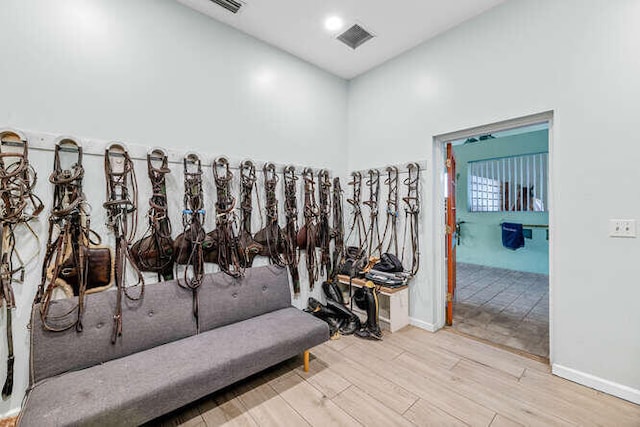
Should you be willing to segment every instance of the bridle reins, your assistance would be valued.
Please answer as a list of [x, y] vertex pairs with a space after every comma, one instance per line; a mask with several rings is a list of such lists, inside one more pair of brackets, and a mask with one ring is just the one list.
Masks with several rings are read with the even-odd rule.
[[330, 251], [331, 231], [329, 220], [331, 213], [331, 182], [329, 172], [325, 169], [321, 169], [318, 174], [319, 208], [317, 236], [318, 244], [320, 251], [320, 273], [329, 279], [329, 275], [331, 268], [331, 255]]
[[319, 209], [315, 199], [315, 183], [313, 170], [310, 168], [304, 168], [302, 175], [304, 182], [304, 213], [305, 225], [304, 223], [306, 258], [306, 266], [308, 274], [309, 284], [311, 290], [313, 289], [315, 281], [317, 281], [319, 273], [316, 250], [317, 244], [317, 218], [319, 213]]
[[420, 203], [419, 194], [420, 166], [416, 163], [410, 163], [407, 165], [408, 171], [408, 176], [404, 180], [407, 190], [407, 196], [401, 198], [405, 204], [405, 227], [403, 240], [402, 261], [404, 266], [404, 260], [407, 235], [407, 230], [409, 230], [411, 243], [411, 255], [412, 259], [410, 272], [413, 277], [419, 270], [420, 255], [419, 244], [419, 221]]
[[398, 168], [394, 166], [386, 167], [387, 177], [384, 182], [387, 186], [386, 218], [386, 222], [381, 243], [383, 247], [389, 235], [387, 246], [383, 248], [385, 252], [392, 253], [397, 256], [398, 252], [397, 222], [399, 214], [398, 209], [398, 179], [399, 173]]
[[[170, 173], [167, 154], [161, 149], [157, 148], [150, 151], [147, 155], [147, 167], [148, 175], [152, 188], [152, 195], [149, 199], [149, 209], [147, 214], [148, 226], [142, 238], [133, 247], [133, 251], [137, 264], [141, 271], [157, 272], [158, 280], [172, 280], [174, 259], [173, 248], [173, 240], [170, 235], [172, 230], [168, 212], [168, 206], [166, 186], [166, 175]], [[160, 160], [159, 167], [153, 164]]]
[[[13, 131], [5, 131], [0, 134], [0, 293], [0, 305], [4, 303], [6, 310], [7, 364], [6, 378], [2, 391], [2, 398], [10, 396], [13, 388], [14, 354], [12, 327], [12, 309], [16, 307], [15, 298], [12, 286], [13, 281], [23, 283], [26, 265], [37, 256], [38, 251], [29, 260], [24, 261], [15, 247], [16, 240], [15, 231], [22, 224], [38, 241], [38, 236], [28, 223], [40, 214], [43, 209], [42, 201], [33, 193], [38, 175], [28, 161], [28, 143], [25, 137]], [[11, 145], [22, 148], [22, 152], [12, 151], [4, 151], [3, 147]], [[14, 268], [14, 257], [18, 262], [18, 266]], [[20, 278], [14, 278], [19, 272]]]
[[[131, 300], [139, 300], [143, 298], [145, 287], [144, 279], [134, 260], [131, 245], [137, 229], [137, 218], [136, 214], [138, 199], [138, 192], [134, 166], [131, 158], [123, 145], [115, 143], [108, 146], [105, 152], [104, 165], [106, 180], [106, 189], [107, 199], [103, 205], [107, 212], [107, 225], [115, 237], [115, 282], [117, 289], [117, 297], [112, 342], [115, 343], [118, 337], [122, 335], [122, 302], [124, 297]], [[137, 278], [137, 282], [130, 287], [125, 284], [127, 270], [127, 264]], [[129, 288], [140, 287], [138, 295], [132, 296], [129, 292]]]
[[297, 245], [298, 223], [297, 193], [296, 182], [298, 179], [295, 172], [295, 167], [290, 165], [285, 167], [283, 172], [284, 182], [284, 195], [286, 224], [284, 232], [284, 257], [292, 278], [294, 293], [298, 294], [300, 291], [300, 281], [298, 265], [299, 261], [299, 253]]
[[369, 199], [363, 202], [369, 209], [369, 226], [367, 231], [368, 241], [368, 245], [367, 252], [369, 256], [375, 256], [376, 251], [379, 258], [381, 254], [381, 241], [378, 218], [378, 205], [380, 186], [380, 172], [376, 169], [370, 169], [367, 173], [368, 177], [366, 184], [369, 190]]

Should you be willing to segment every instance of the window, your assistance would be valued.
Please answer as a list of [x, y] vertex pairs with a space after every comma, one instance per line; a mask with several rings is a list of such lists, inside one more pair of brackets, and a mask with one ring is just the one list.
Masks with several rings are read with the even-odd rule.
[[512, 157], [508, 157], [472, 162], [468, 162], [468, 203], [469, 211], [474, 212], [529, 211], [546, 211], [548, 153], [538, 153]]

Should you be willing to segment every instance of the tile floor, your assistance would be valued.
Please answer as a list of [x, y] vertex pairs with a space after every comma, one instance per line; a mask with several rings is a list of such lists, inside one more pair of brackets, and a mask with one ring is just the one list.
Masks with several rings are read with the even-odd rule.
[[548, 275], [522, 272], [470, 264], [458, 263], [456, 295], [454, 302], [454, 328], [458, 331], [535, 355], [547, 358], [549, 354], [549, 322]]

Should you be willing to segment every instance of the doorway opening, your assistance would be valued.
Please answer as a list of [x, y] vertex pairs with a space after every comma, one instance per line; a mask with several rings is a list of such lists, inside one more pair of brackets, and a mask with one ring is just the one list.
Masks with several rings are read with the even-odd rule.
[[465, 135], [455, 139], [444, 140], [446, 169], [444, 183], [446, 233], [445, 231], [447, 292], [445, 323], [458, 332], [511, 349], [548, 360], [550, 355], [549, 286], [549, 210], [550, 206], [549, 175], [549, 121]]

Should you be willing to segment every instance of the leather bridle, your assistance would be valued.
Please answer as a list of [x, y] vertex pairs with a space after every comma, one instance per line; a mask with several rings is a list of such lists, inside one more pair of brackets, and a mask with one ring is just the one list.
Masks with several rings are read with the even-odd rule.
[[369, 226], [367, 231], [368, 241], [368, 246], [367, 250], [369, 256], [375, 256], [375, 252], [380, 258], [381, 252], [381, 241], [378, 218], [378, 205], [380, 186], [380, 172], [376, 169], [370, 169], [367, 173], [368, 177], [366, 184], [369, 190], [369, 199], [363, 202], [369, 209]]
[[[172, 280], [174, 259], [173, 246], [174, 242], [170, 235], [172, 230], [168, 212], [168, 207], [166, 187], [166, 175], [170, 173], [167, 154], [164, 150], [158, 148], [150, 151], [147, 155], [147, 165], [148, 175], [152, 188], [152, 195], [149, 199], [148, 226], [142, 238], [134, 244], [132, 249], [137, 265], [141, 271], [156, 272], [159, 280]], [[155, 165], [159, 160], [160, 166]]]
[[332, 255], [332, 265], [330, 278], [334, 280], [337, 275], [339, 270], [339, 263], [341, 263], [344, 256], [344, 220], [343, 215], [342, 192], [340, 180], [337, 176], [333, 181], [333, 201], [332, 205], [333, 211], [333, 228], [332, 233], [334, 240], [334, 249]]
[[[43, 208], [42, 202], [33, 192], [36, 183], [37, 175], [34, 169], [30, 166], [28, 158], [28, 143], [25, 137], [14, 131], [5, 131], [0, 134], [0, 239], [0, 305], [4, 303], [6, 310], [7, 362], [7, 369], [6, 378], [2, 391], [2, 398], [10, 396], [13, 388], [14, 354], [12, 327], [12, 309], [16, 307], [15, 298], [12, 286], [13, 281], [21, 283], [24, 281], [25, 269], [26, 264], [37, 256], [37, 253], [27, 261], [23, 260], [15, 247], [16, 240], [15, 231], [20, 226], [25, 226], [30, 233], [38, 240], [37, 235], [28, 223], [39, 215]], [[23, 152], [3, 150], [10, 146], [21, 148]], [[14, 267], [14, 259], [19, 264]], [[21, 275], [16, 278], [17, 273]]]
[[202, 283], [204, 275], [204, 256], [203, 252], [205, 247], [211, 248], [211, 242], [205, 232], [203, 227], [206, 211], [204, 207], [201, 160], [196, 153], [188, 153], [183, 160], [184, 192], [182, 218], [183, 232], [174, 241], [174, 251], [176, 258], [176, 264], [185, 265], [182, 278], [176, 273], [178, 285], [192, 291], [193, 299], [193, 311], [197, 330], [199, 330], [199, 315], [198, 290]]
[[318, 174], [319, 202], [319, 211], [318, 220], [317, 239], [320, 250], [320, 274], [325, 275], [328, 279], [331, 268], [331, 256], [330, 252], [331, 230], [329, 220], [331, 213], [331, 182], [329, 172], [325, 169], [321, 169]]
[[385, 253], [392, 253], [397, 256], [398, 252], [397, 221], [399, 215], [398, 208], [398, 179], [399, 173], [398, 168], [394, 166], [386, 167], [387, 177], [384, 183], [387, 187], [386, 216], [386, 221], [382, 239], [382, 247], [387, 240], [387, 236], [389, 236], [387, 246], [383, 248]]
[[236, 198], [231, 193], [231, 184], [233, 177], [227, 158], [221, 156], [215, 159], [212, 165], [213, 172], [216, 189], [217, 200], [215, 205], [216, 209], [216, 229], [207, 234], [214, 240], [217, 251], [217, 258], [215, 261], [223, 272], [233, 277], [240, 277], [244, 274], [244, 270], [240, 264], [240, 253], [239, 242], [240, 228], [238, 224], [238, 219], [235, 213]]
[[[139, 300], [143, 298], [145, 287], [144, 279], [134, 260], [131, 245], [135, 236], [137, 227], [137, 218], [136, 214], [138, 199], [138, 193], [134, 165], [132, 160], [124, 146], [114, 142], [108, 146], [105, 152], [104, 163], [107, 199], [103, 205], [107, 212], [107, 225], [115, 237], [115, 258], [114, 279], [117, 289], [117, 296], [112, 342], [115, 343], [118, 337], [122, 335], [122, 301], [124, 297], [131, 300]], [[127, 270], [132, 271], [137, 278], [137, 282], [130, 287], [125, 284]], [[140, 289], [137, 295], [133, 296], [128, 291], [134, 287], [139, 287]]]
[[405, 227], [403, 240], [402, 259], [403, 266], [405, 265], [404, 260], [407, 235], [409, 229], [411, 244], [411, 273], [413, 277], [419, 270], [420, 253], [419, 248], [419, 219], [420, 205], [419, 192], [420, 166], [416, 163], [411, 163], [407, 165], [408, 171], [408, 176], [404, 180], [407, 190], [407, 196], [402, 198], [405, 205]]
[[346, 239], [346, 243], [351, 241], [351, 236], [355, 233], [357, 238], [358, 248], [361, 250], [365, 249], [367, 242], [366, 228], [362, 214], [361, 203], [362, 173], [358, 172], [352, 172], [352, 180], [347, 184], [352, 186], [352, 198], [346, 200], [352, 206], [353, 212], [353, 221]]
[[263, 167], [265, 199], [265, 209], [266, 223], [264, 228], [255, 234], [255, 240], [263, 246], [262, 256], [268, 256], [271, 263], [281, 266], [285, 266], [286, 262], [281, 255], [284, 251], [284, 239], [283, 232], [278, 223], [279, 216], [277, 194], [277, 183], [279, 178], [276, 172], [276, 166], [272, 163], [266, 163]]
[[310, 168], [304, 168], [302, 175], [304, 182], [304, 226], [300, 231], [304, 233], [303, 239], [306, 256], [306, 265], [310, 288], [312, 290], [316, 281], [318, 280], [319, 271], [317, 263], [317, 256], [316, 252], [317, 242], [317, 220], [319, 213], [319, 209], [315, 199], [315, 182], [313, 170]]
[[[45, 256], [42, 268], [42, 277], [34, 303], [40, 303], [40, 315], [44, 329], [54, 332], [60, 332], [74, 327], [80, 333], [83, 329], [82, 318], [84, 310], [84, 299], [89, 286], [90, 247], [99, 245], [101, 241], [100, 236], [90, 228], [90, 210], [83, 189], [84, 168], [82, 164], [83, 152], [80, 144], [69, 138], [62, 138], [56, 142], [54, 153], [54, 167], [48, 181], [54, 186], [52, 207], [49, 217], [49, 229]], [[55, 289], [65, 285], [72, 288], [66, 290], [67, 296], [78, 296], [78, 303], [64, 314], [57, 314], [55, 320], [49, 319], [48, 313]], [[61, 160], [61, 152], [75, 152], [77, 156], [75, 162], [68, 168], [63, 168]], [[61, 320], [74, 311], [78, 311], [75, 320], [62, 324]], [[111, 274], [111, 260], [108, 256], [108, 274], [106, 287], [110, 286]], [[110, 254], [109, 249], [104, 250]]]
[[239, 245], [240, 247], [240, 263], [241, 267], [246, 268], [251, 267], [255, 256], [259, 254], [262, 249], [262, 245], [255, 241], [252, 234], [252, 221], [253, 197], [254, 191], [257, 195], [257, 184], [256, 169], [254, 163], [250, 160], [245, 160], [240, 165], [240, 221], [242, 225], [240, 233]]
[[298, 267], [299, 259], [299, 253], [297, 245], [298, 223], [297, 193], [296, 182], [298, 179], [295, 172], [295, 167], [290, 165], [285, 167], [283, 172], [284, 182], [284, 204], [285, 208], [286, 224], [284, 232], [284, 257], [292, 278], [294, 293], [297, 294], [300, 292], [300, 280]]

